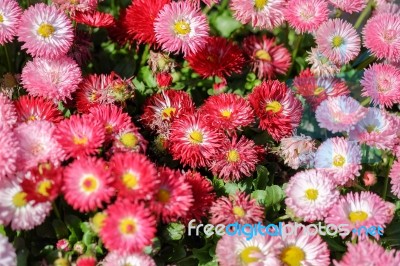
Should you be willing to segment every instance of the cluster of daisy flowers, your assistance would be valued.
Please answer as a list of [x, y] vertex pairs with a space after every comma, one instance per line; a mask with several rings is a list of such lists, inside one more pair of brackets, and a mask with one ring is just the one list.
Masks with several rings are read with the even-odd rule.
[[[27, 58], [17, 75], [7, 74], [0, 81], [0, 221], [10, 238], [0, 235], [0, 265], [17, 265], [17, 246], [12, 244], [13, 232], [29, 231], [46, 223], [61, 224], [70, 213], [83, 218], [95, 240], [85, 246], [75, 235], [50, 244], [58, 253], [53, 265], [93, 266], [99, 263], [111, 266], [136, 265], [152, 266], [159, 262], [157, 256], [169, 248], [163, 230], [166, 226], [180, 224], [184, 229], [190, 220], [207, 221], [213, 225], [234, 223], [249, 224], [264, 223], [281, 209], [265, 208], [269, 195], [261, 201], [254, 194], [256, 187], [221, 192], [217, 184], [236, 186], [259, 175], [256, 167], [276, 163], [285, 175], [274, 181], [282, 187], [283, 220], [287, 223], [297, 222], [347, 225], [349, 230], [374, 226], [385, 229], [397, 218], [395, 201], [400, 197], [400, 119], [396, 112], [400, 99], [400, 6], [390, 1], [338, 0], [203, 0], [135, 0], [112, 15], [101, 10], [98, 0], [54, 0], [51, 4], [35, 3], [23, 9], [16, 0], [1, 0], [0, 5], [0, 41], [10, 66], [7, 47], [17, 43]], [[223, 237], [215, 240], [206, 240], [215, 255], [214, 262], [226, 266], [253, 265], [290, 266], [305, 265], [400, 265], [400, 254], [377, 235], [351, 234], [338, 241], [346, 251], [340, 259], [335, 256], [332, 245], [321, 236], [298, 230], [288, 238], [259, 235], [250, 240], [241, 235]], [[124, 77], [115, 73], [87, 74], [85, 70], [93, 55], [91, 34], [94, 28], [103, 28], [111, 40], [124, 47], [146, 46], [150, 51], [144, 61], [159, 89], [151, 92], [140, 106], [132, 77]], [[246, 34], [235, 39], [218, 36], [206, 13], [217, 6], [228, 8]], [[174, 88], [177, 73], [186, 67], [203, 80], [214, 82], [213, 94], [199, 103], [194, 94]], [[252, 72], [257, 79], [248, 93], [235, 94], [229, 91], [231, 79]], [[325, 133], [326, 139], [317, 139], [296, 132], [298, 128], [308, 122], [305, 110], [310, 110], [317, 129]], [[358, 64], [365, 68], [357, 86], [350, 86], [341, 75]], [[283, 28], [297, 35], [292, 48], [279, 37], [271, 37], [276, 30]], [[316, 45], [309, 48], [305, 60], [297, 57], [302, 39], [309, 36]], [[371, 149], [382, 156], [380, 164], [368, 165], [363, 160]], [[294, 74], [293, 82], [285, 82], [293, 73], [297, 61], [308, 62], [309, 66]], [[354, 25], [341, 17], [342, 13], [359, 16]], [[181, 242], [185, 252], [195, 252]], [[376, 187], [383, 184], [382, 194]], [[260, 132], [267, 141], [260, 141]]]

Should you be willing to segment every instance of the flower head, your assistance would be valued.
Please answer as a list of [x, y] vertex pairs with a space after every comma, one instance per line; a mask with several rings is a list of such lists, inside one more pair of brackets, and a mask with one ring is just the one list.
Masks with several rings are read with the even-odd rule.
[[17, 29], [19, 25], [21, 16], [22, 14], [22, 10], [17, 1], [13, 0], [5, 0], [0, 3], [0, 46], [11, 41], [17, 33]]
[[17, 113], [12, 101], [5, 95], [2, 93], [0, 93], [0, 124], [4, 126], [5, 127], [10, 128], [14, 126], [16, 124], [17, 120]]
[[18, 117], [18, 122], [22, 123], [27, 122], [41, 120], [45, 120], [51, 122], [56, 123], [60, 122], [63, 118], [61, 112], [57, 108], [54, 102], [44, 98], [40, 97], [34, 97], [27, 95], [23, 95], [14, 103], [15, 105]]
[[15, 249], [11, 243], [9, 243], [8, 239], [6, 236], [2, 235], [0, 235], [0, 265], [15, 266], [17, 265], [17, 258], [16, 254]]
[[396, 160], [393, 164], [391, 168], [389, 176], [390, 176], [391, 190], [394, 195], [399, 198], [400, 198], [400, 161], [398, 160]]
[[328, 1], [336, 7], [348, 13], [359, 12], [363, 10], [366, 5], [366, 1], [364, 0], [330, 0]]
[[96, 9], [98, 4], [99, 0], [53, 0], [52, 2], [56, 3], [60, 8], [60, 9], [70, 11], [72, 14], [78, 11], [84, 12], [94, 10]]
[[308, 167], [313, 165], [314, 156], [315, 150], [316, 152], [315, 142], [312, 138], [308, 136], [301, 135], [299, 136], [293, 136], [285, 138], [282, 138], [280, 142], [279, 153], [283, 158], [285, 163], [289, 166], [294, 169], [298, 169], [300, 167]]
[[112, 27], [115, 23], [114, 17], [111, 14], [97, 11], [98, 10], [91, 10], [93, 11], [83, 12], [78, 11], [73, 14], [72, 19], [74, 20], [78, 23], [84, 24], [93, 27], [106, 27], [104, 28]]
[[102, 265], [107, 266], [116, 266], [137, 265], [156, 266], [156, 264], [152, 257], [149, 256], [145, 254], [139, 253], [121, 254], [122, 253], [111, 251], [113, 252], [109, 252], [102, 262]]
[[17, 157], [19, 150], [19, 144], [15, 135], [14, 132], [3, 124], [0, 123], [0, 144], [1, 142], [0, 149], [0, 180], [7, 176], [11, 177], [17, 169]]
[[326, 56], [317, 48], [311, 48], [311, 51], [308, 51], [308, 56], [305, 60], [311, 65], [311, 69], [310, 69], [312, 73], [319, 77], [331, 77], [339, 73], [340, 71], [340, 67], [336, 63], [332, 61]]
[[147, 141], [139, 132], [138, 128], [132, 123], [131, 123], [129, 127], [121, 129], [116, 135], [113, 144], [112, 150], [114, 153], [121, 152], [141, 152], [145, 153], [146, 151], [148, 142]]

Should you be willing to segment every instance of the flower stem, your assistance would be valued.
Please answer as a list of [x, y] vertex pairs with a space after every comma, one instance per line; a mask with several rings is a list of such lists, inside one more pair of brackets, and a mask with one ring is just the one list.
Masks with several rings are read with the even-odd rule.
[[355, 29], [358, 29], [364, 21], [367, 16], [369, 15], [372, 10], [373, 2], [374, 2], [373, 0], [369, 0], [369, 1], [366, 7], [360, 15], [354, 25]]
[[394, 160], [393, 156], [389, 156], [389, 158], [387, 166], [388, 166], [387, 173], [384, 180], [384, 185], [382, 197], [384, 200], [386, 199], [388, 187], [389, 179], [390, 170]]
[[55, 205], [55, 201], [52, 201], [52, 206], [55, 213], [57, 217], [57, 218], [61, 220], [61, 216], [56, 204]]
[[8, 52], [7, 45], [5, 44], [3, 45], [6, 58], [8, 69], [11, 72], [13, 72], [12, 66], [11, 64], [10, 57]]

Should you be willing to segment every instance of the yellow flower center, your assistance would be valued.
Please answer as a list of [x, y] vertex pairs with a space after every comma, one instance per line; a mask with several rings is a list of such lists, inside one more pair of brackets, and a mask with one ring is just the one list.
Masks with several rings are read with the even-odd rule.
[[282, 105], [277, 101], [271, 101], [273, 102], [269, 102], [266, 106], [265, 110], [268, 112], [269, 111], [273, 111], [271, 112], [277, 113], [282, 110]]
[[318, 87], [314, 90], [314, 94], [315, 96], [319, 95], [325, 91], [326, 90], [322, 87]]
[[242, 218], [243, 217], [244, 217], [246, 213], [245, 212], [243, 208], [239, 206], [234, 206], [233, 209], [233, 213], [238, 216]]
[[261, 10], [268, 4], [268, 0], [255, 0], [254, 2], [254, 6], [257, 10]]
[[126, 188], [132, 189], [136, 188], [138, 184], [138, 180], [136, 176], [133, 174], [129, 172], [122, 175], [122, 181]]
[[273, 60], [272, 59], [270, 55], [267, 51], [261, 49], [261, 50], [256, 51], [255, 55], [257, 59], [258, 59], [269, 62]]
[[44, 38], [47, 38], [54, 34], [55, 28], [51, 25], [46, 23], [42, 23], [37, 30], [37, 33]]
[[136, 226], [137, 228], [136, 222], [134, 219], [130, 218], [125, 218], [121, 220], [119, 224], [119, 229], [122, 234], [127, 235], [131, 235], [135, 233], [136, 231]]
[[53, 184], [52, 183], [50, 180], [42, 180], [37, 186], [37, 193], [45, 197], [47, 197], [51, 194], [49, 194], [49, 190], [51, 189]]
[[92, 219], [92, 223], [95, 230], [96, 231], [100, 231], [104, 224], [104, 222], [107, 216], [106, 213], [102, 212], [97, 212], [93, 217]]
[[378, 130], [377, 129], [375, 125], [368, 125], [366, 128], [367, 132], [369, 133], [373, 132]]
[[174, 26], [174, 30], [176, 34], [182, 35], [186, 35], [190, 33], [191, 31], [190, 24], [187, 22], [183, 20], [182, 20], [175, 22]]
[[280, 256], [282, 262], [289, 266], [301, 266], [301, 262], [304, 260], [305, 256], [305, 255], [304, 251], [296, 246], [287, 246], [282, 252]]
[[313, 200], [316, 200], [318, 197], [318, 190], [314, 189], [308, 189], [305, 191], [305, 195], [307, 199], [315, 201]]
[[70, 0], [70, 4], [75, 5], [79, 4], [79, 0]]
[[252, 263], [260, 261], [258, 260], [260, 259], [254, 256], [254, 255], [258, 253], [262, 253], [260, 249], [257, 247], [253, 246], [249, 246], [242, 250], [242, 251], [240, 254], [241, 261], [246, 264], [246, 265]]
[[193, 144], [201, 144], [203, 141], [203, 135], [200, 131], [196, 130], [192, 131], [189, 135], [189, 141]]
[[160, 189], [157, 195], [158, 200], [163, 203], [167, 203], [169, 201], [170, 197], [170, 192], [168, 190], [164, 189]]
[[351, 211], [349, 215], [349, 219], [352, 223], [361, 222], [365, 221], [368, 217], [368, 214], [366, 212], [362, 211]]
[[4, 18], [0, 13], [0, 23], [4, 22]]
[[17, 193], [13, 196], [12, 201], [14, 205], [14, 206], [18, 208], [23, 207], [27, 205], [26, 196], [28, 195], [24, 192], [22, 191]]
[[230, 150], [227, 155], [227, 161], [231, 163], [234, 163], [239, 161], [240, 159], [240, 154], [235, 150]]
[[338, 154], [334, 156], [333, 161], [333, 165], [337, 167], [343, 167], [343, 166], [346, 162], [346, 160], [344, 156]]
[[172, 107], [168, 107], [162, 110], [162, 117], [163, 121], [165, 119], [171, 118], [176, 111], [176, 108]]
[[105, 130], [107, 134], [112, 134], [113, 132], [113, 126], [109, 124], [108, 123], [105, 127]]
[[81, 188], [82, 188], [84, 192], [89, 193], [95, 192], [98, 188], [99, 187], [99, 183], [97, 179], [93, 175], [89, 175], [85, 177], [84, 177], [81, 182]]
[[134, 133], [130, 132], [122, 134], [122, 135], [120, 139], [121, 142], [125, 147], [130, 148], [134, 148], [138, 143], [138, 139]]
[[230, 118], [232, 113], [231, 110], [225, 109], [227, 110], [221, 110], [221, 112], [220, 112], [223, 117], [226, 118]]
[[86, 145], [88, 142], [88, 138], [86, 137], [80, 137], [74, 136], [73, 139], [74, 144], [79, 145]]
[[332, 45], [335, 49], [336, 48], [340, 46], [344, 43], [344, 39], [340, 36], [334, 36], [332, 40]]

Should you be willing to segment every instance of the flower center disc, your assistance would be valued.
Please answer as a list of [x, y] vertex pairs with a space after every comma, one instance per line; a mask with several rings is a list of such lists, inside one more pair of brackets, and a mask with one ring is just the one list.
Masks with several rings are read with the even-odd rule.
[[98, 181], [94, 176], [91, 175], [86, 177], [82, 180], [81, 185], [82, 189], [87, 193], [91, 193], [96, 191], [97, 190], [99, 186], [99, 182]]
[[201, 144], [203, 141], [203, 134], [199, 131], [196, 130], [192, 132], [189, 135], [189, 139], [191, 143], [196, 144]]
[[168, 107], [162, 110], [162, 117], [163, 121], [165, 119], [171, 118], [176, 111], [176, 108], [172, 107]]
[[266, 106], [265, 110], [268, 112], [268, 111], [272, 111], [273, 113], [277, 113], [282, 110], [282, 105], [277, 101], [271, 101], [273, 102], [269, 102]]
[[365, 221], [368, 217], [368, 214], [366, 212], [362, 211], [353, 211], [349, 213], [349, 218], [352, 223], [361, 222]]
[[230, 150], [227, 155], [227, 161], [231, 163], [234, 163], [239, 161], [240, 159], [240, 154], [235, 150]]
[[137, 187], [138, 181], [138, 180], [135, 175], [129, 172], [128, 172], [124, 174], [123, 173], [122, 180], [123, 184], [129, 189], [133, 189]]
[[224, 118], [230, 118], [232, 113], [230, 110], [223, 110], [222, 109], [221, 114]]
[[344, 43], [344, 39], [343, 38], [339, 36], [335, 36], [336, 37], [333, 37], [332, 41], [332, 45], [335, 49], [336, 48], [340, 46]]
[[314, 95], [317, 96], [324, 92], [326, 90], [322, 87], [317, 87], [314, 91]]
[[86, 137], [82, 137], [74, 136], [73, 140], [74, 144], [79, 145], [86, 145], [88, 142], [88, 138]]
[[239, 206], [234, 206], [233, 209], [233, 213], [238, 216], [240, 217], [244, 217], [245, 216], [245, 212], [243, 208]]
[[46, 23], [42, 23], [37, 30], [37, 33], [44, 38], [48, 38], [48, 37], [52, 36], [55, 31], [55, 28], [51, 25]]
[[255, 55], [257, 59], [269, 62], [273, 60], [272, 59], [270, 55], [267, 51], [261, 49], [261, 50], [256, 51]]
[[281, 261], [285, 263], [289, 266], [301, 266], [301, 262], [304, 260], [305, 256], [305, 255], [304, 251], [296, 246], [289, 246], [284, 249], [281, 254]]
[[125, 218], [121, 220], [119, 224], [119, 229], [122, 234], [127, 235], [131, 235], [135, 233], [136, 232], [136, 228], [137, 226], [135, 221], [131, 218]]
[[129, 132], [122, 135], [120, 140], [123, 145], [128, 148], [133, 148], [138, 144], [138, 140], [134, 133]]
[[12, 201], [15, 207], [19, 208], [22, 207], [26, 206], [27, 204], [26, 198], [27, 194], [26, 193], [21, 191], [17, 193], [13, 196]]
[[182, 35], [186, 35], [190, 33], [191, 29], [189, 23], [183, 20], [181, 20], [176, 22], [175, 22], [174, 26], [174, 30], [176, 34]]
[[306, 198], [310, 200], [314, 200], [313, 201], [317, 199], [318, 197], [318, 190], [314, 189], [307, 189], [305, 192]]
[[37, 187], [37, 193], [45, 197], [47, 197], [51, 194], [49, 192], [52, 187], [52, 182], [49, 180], [44, 180], [40, 182]]
[[261, 10], [268, 4], [268, 0], [255, 0], [254, 2], [254, 6], [257, 10]]
[[346, 162], [346, 160], [344, 156], [340, 155], [335, 155], [333, 159], [333, 165], [337, 167], [343, 167], [343, 166]]
[[170, 192], [168, 190], [164, 189], [160, 189], [157, 195], [159, 201], [163, 203], [167, 203], [169, 201], [170, 197]]
[[246, 265], [252, 263], [257, 262], [260, 260], [254, 255], [260, 254], [262, 253], [260, 249], [258, 247], [252, 246], [248, 246], [250, 247], [246, 247], [240, 254], [240, 257], [241, 259]]
[[0, 13], [0, 23], [4, 22], [4, 18]]

